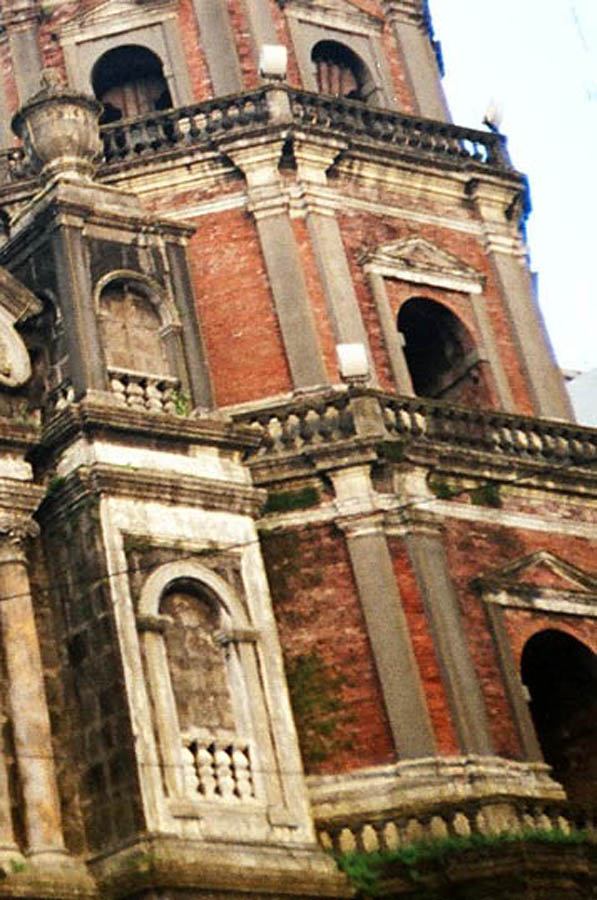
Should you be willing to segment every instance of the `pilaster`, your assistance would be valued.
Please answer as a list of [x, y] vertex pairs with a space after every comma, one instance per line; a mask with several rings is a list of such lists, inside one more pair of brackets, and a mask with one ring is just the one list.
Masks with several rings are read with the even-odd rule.
[[295, 135], [293, 147], [297, 168], [297, 180], [301, 183], [309, 233], [327, 303], [336, 343], [361, 343], [366, 349], [369, 362], [370, 377], [375, 381], [375, 372], [367, 335], [362, 318], [346, 253], [335, 212], [328, 204], [322, 203], [318, 195], [318, 188], [327, 184], [327, 171], [345, 147], [343, 143], [328, 137], [324, 139], [311, 135]]
[[[300, 258], [288, 215], [288, 202], [280, 181], [278, 165], [285, 137], [276, 138], [254, 144], [241, 143], [226, 145], [225, 152], [243, 172], [247, 180], [248, 206], [254, 217], [276, 309], [294, 388], [311, 388], [328, 383]], [[279, 92], [273, 91], [273, 102], [277, 104]], [[283, 109], [277, 111], [282, 115]]]
[[486, 253], [494, 269], [512, 327], [512, 331], [535, 403], [537, 415], [574, 421], [570, 402], [554, 357], [539, 309], [526, 259], [526, 251], [518, 230], [516, 208], [519, 198], [512, 188], [474, 181], [469, 187], [469, 194], [484, 226]]
[[367, 265], [365, 271], [368, 277], [376, 307], [395, 385], [399, 394], [407, 396], [415, 396], [412, 381], [404, 353], [404, 338], [398, 330], [396, 321], [392, 313], [383, 275]]
[[400, 758], [413, 758], [435, 755], [435, 741], [420, 676], [383, 526], [383, 516], [373, 511], [372, 496], [373, 492], [368, 465], [329, 472], [336, 494], [336, 504], [341, 517], [336, 523], [344, 532], [375, 661], [394, 741]]
[[241, 91], [243, 86], [239, 63], [226, 5], [219, 0], [193, 0], [193, 5], [198, 23], [202, 41], [203, 50], [205, 54], [215, 97]]
[[38, 31], [39, 13], [38, 4], [33, 0], [12, 0], [4, 9], [4, 16], [3, 23], [8, 26], [10, 51], [20, 104], [25, 103], [39, 88], [39, 80], [43, 65], [39, 45], [39, 35]]
[[276, 44], [278, 41], [274, 23], [269, 6], [268, 0], [244, 0], [243, 4], [248, 23], [252, 41], [255, 64], [257, 67], [261, 47], [265, 44]]
[[490, 755], [494, 752], [483, 699], [461, 621], [457, 597], [451, 581], [440, 528], [434, 521], [426, 521], [421, 514], [410, 513], [413, 517], [406, 527], [405, 541], [431, 627], [435, 649], [453, 714], [453, 719], [462, 752], [468, 754]]
[[449, 121], [450, 117], [443, 91], [441, 87], [439, 66], [432, 46], [425, 0], [385, 0], [382, 5], [385, 16], [392, 26], [400, 54], [403, 67], [410, 85], [416, 114], [441, 121]]

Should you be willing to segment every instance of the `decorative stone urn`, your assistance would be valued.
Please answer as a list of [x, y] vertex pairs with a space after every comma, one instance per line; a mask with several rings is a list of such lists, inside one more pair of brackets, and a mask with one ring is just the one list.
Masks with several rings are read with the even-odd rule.
[[67, 176], [90, 180], [96, 170], [102, 151], [98, 121], [102, 107], [100, 103], [90, 96], [73, 91], [61, 85], [56, 71], [45, 69], [41, 77], [42, 88], [17, 112], [12, 121], [12, 129], [22, 141], [29, 167], [47, 181], [57, 175]]

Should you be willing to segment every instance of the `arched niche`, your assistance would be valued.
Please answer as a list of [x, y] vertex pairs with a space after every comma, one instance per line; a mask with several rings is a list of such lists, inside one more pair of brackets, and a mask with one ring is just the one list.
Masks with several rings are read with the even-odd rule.
[[251, 709], [264, 700], [248, 687], [260, 685], [254, 646], [258, 635], [249, 628], [243, 606], [227, 583], [205, 566], [187, 560], [161, 566], [146, 580], [139, 602], [138, 624], [163, 768], [163, 779], [167, 797], [176, 802], [183, 800], [196, 804], [209, 803], [219, 806], [248, 805], [254, 807], [265, 804], [265, 797], [260, 766], [257, 761], [258, 743]]
[[458, 317], [442, 304], [426, 297], [412, 297], [401, 306], [397, 320], [397, 327], [402, 337], [404, 355], [412, 383], [414, 393], [418, 396], [448, 400], [450, 402], [476, 406], [488, 404], [490, 399], [472, 335]]
[[99, 58], [93, 67], [91, 77], [94, 94], [105, 106], [100, 122], [106, 123], [120, 119], [138, 116], [157, 110], [167, 109], [173, 105], [169, 87], [165, 78], [163, 64], [158, 55], [146, 47], [132, 44], [127, 44], [110, 49]]
[[334, 40], [323, 40], [316, 43], [311, 51], [311, 55], [318, 92], [323, 94], [366, 102], [373, 94], [375, 90], [375, 85], [368, 68], [360, 57], [346, 45]]
[[181, 355], [179, 345], [181, 328], [175, 308], [160, 285], [139, 273], [127, 270], [120, 270], [107, 274], [97, 285], [95, 291], [96, 305], [107, 368], [180, 378], [184, 374], [179, 371], [177, 360]]
[[583, 643], [564, 631], [548, 628], [535, 634], [525, 644], [521, 659], [521, 678], [528, 691], [530, 711], [545, 760], [553, 769], [553, 775], [565, 788], [570, 800], [593, 806], [597, 800], [597, 655]]

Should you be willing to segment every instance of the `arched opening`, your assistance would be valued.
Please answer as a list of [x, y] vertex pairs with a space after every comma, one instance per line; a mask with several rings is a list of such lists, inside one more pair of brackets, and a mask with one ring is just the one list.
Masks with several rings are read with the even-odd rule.
[[521, 677], [530, 694], [530, 710], [546, 762], [552, 766], [554, 776], [565, 788], [571, 800], [593, 806], [597, 803], [597, 656], [585, 645], [566, 633], [553, 629], [537, 633], [526, 642], [521, 661]]
[[100, 121], [103, 124], [123, 118], [128, 118], [146, 114], [156, 110], [167, 109], [172, 106], [172, 98], [164, 76], [162, 63], [157, 55], [145, 47], [134, 45], [125, 45], [113, 49], [102, 55], [92, 70], [92, 85], [95, 95], [104, 105], [104, 112]]
[[415, 395], [445, 399], [453, 402], [476, 406], [487, 404], [488, 396], [479, 360], [472, 337], [464, 325], [447, 307], [431, 299], [415, 297], [405, 302], [399, 312], [397, 326], [404, 339], [404, 352]]
[[317, 43], [312, 50], [311, 58], [315, 68], [315, 73], [318, 90], [321, 93], [353, 100], [366, 101], [375, 88], [367, 68], [361, 59], [350, 49], [339, 42], [325, 40]]
[[148, 285], [142, 282], [124, 278], [115, 278], [106, 285], [101, 292], [99, 303], [99, 314], [107, 366], [109, 370], [117, 369], [165, 376], [170, 374], [161, 336], [161, 320], [157, 301]]

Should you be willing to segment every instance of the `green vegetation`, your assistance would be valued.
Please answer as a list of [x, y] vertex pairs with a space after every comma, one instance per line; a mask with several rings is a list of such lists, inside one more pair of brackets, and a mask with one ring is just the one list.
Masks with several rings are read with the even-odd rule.
[[337, 751], [351, 745], [346, 740], [338, 737], [337, 732], [340, 727], [349, 723], [354, 719], [345, 712], [339, 693], [346, 680], [343, 676], [331, 675], [319, 653], [315, 650], [308, 654], [302, 654], [287, 662], [286, 669], [289, 691], [303, 759], [306, 765], [321, 762], [333, 755]]
[[448, 483], [446, 480], [435, 477], [430, 477], [428, 483], [429, 487], [432, 492], [438, 499], [449, 500], [453, 499], [455, 497], [463, 494], [463, 490], [462, 486]]
[[264, 513], [279, 512], [283, 512], [312, 507], [319, 503], [319, 494], [316, 488], [311, 486], [307, 486], [301, 489], [278, 492], [270, 492], [264, 508]]
[[472, 505], [496, 508], [502, 508], [502, 500], [500, 494], [500, 487], [499, 483], [492, 481], [487, 481], [479, 487], [470, 492], [470, 498]]
[[443, 839], [418, 842], [392, 850], [378, 851], [370, 853], [354, 852], [335, 855], [338, 866], [347, 876], [356, 889], [366, 895], [373, 896], [380, 894], [380, 883], [388, 874], [388, 869], [393, 866], [402, 865], [411, 879], [416, 882], [422, 878], [421, 869], [430, 864], [442, 863], [455, 856], [472, 850], [483, 851], [512, 847], [533, 841], [549, 844], [568, 844], [577, 845], [585, 842], [586, 836], [584, 831], [574, 830], [569, 833], [559, 830], [525, 829], [518, 833], [507, 832], [502, 834], [489, 836], [476, 834], [465, 837], [447, 837]]
[[385, 441], [379, 445], [378, 444], [377, 450], [380, 457], [388, 462], [402, 462], [405, 458], [405, 443], [402, 441]]

